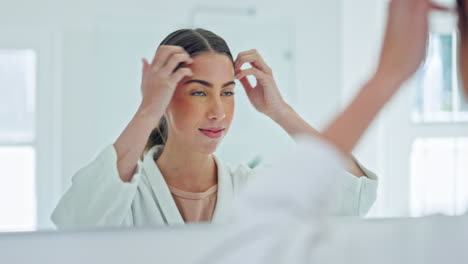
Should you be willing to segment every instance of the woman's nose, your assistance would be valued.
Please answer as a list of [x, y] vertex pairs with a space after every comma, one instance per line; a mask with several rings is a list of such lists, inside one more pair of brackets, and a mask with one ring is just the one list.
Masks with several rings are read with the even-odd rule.
[[212, 120], [223, 120], [226, 116], [223, 103], [222, 103], [220, 98], [216, 98], [218, 99], [214, 99], [210, 105], [210, 108], [208, 114], [208, 118]]

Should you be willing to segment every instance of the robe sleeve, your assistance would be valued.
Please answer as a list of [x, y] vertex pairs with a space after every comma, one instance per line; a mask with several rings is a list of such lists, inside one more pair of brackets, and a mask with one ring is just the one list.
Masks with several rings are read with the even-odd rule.
[[140, 161], [131, 182], [126, 183], [121, 180], [117, 168], [117, 154], [113, 145], [109, 145], [92, 162], [77, 172], [72, 178], [72, 184], [60, 200], [51, 217], [52, 220], [58, 228], [72, 228], [106, 226], [113, 226], [132, 225], [132, 221], [128, 218], [131, 213], [131, 206], [137, 190], [141, 175], [142, 167]]
[[377, 175], [363, 166], [357, 161], [358, 165], [365, 174], [367, 176], [357, 177], [348, 172], [343, 172], [343, 179], [340, 184], [336, 205], [334, 209], [334, 214], [338, 216], [365, 216], [368, 212], [376, 199], [377, 189], [378, 184]]

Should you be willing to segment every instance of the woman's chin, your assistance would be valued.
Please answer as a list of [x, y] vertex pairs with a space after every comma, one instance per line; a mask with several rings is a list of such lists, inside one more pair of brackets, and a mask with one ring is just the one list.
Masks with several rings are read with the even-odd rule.
[[220, 139], [214, 140], [210, 140], [204, 141], [206, 140], [200, 141], [201, 145], [200, 147], [202, 152], [208, 154], [212, 154], [216, 151], [222, 140], [221, 137]]

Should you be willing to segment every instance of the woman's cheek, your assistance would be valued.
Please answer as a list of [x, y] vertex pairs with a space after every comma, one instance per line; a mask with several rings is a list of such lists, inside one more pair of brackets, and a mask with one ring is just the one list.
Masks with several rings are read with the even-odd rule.
[[199, 108], [193, 100], [188, 96], [188, 98], [184, 98], [183, 96], [174, 96], [172, 101], [170, 105], [169, 114], [173, 122], [173, 125], [179, 130], [190, 130], [196, 125], [195, 123], [200, 120]]
[[229, 124], [231, 123], [233, 118], [235, 109], [235, 105], [234, 98], [227, 103], [227, 104], [225, 108], [226, 113], [226, 117], [228, 120]]

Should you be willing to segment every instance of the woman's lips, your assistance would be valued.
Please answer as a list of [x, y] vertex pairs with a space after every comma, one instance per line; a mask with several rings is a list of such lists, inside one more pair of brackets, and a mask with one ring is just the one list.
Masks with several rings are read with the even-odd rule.
[[220, 138], [222, 136], [225, 129], [224, 128], [206, 129], [200, 129], [202, 128], [198, 129], [206, 136], [210, 138], [217, 139], [215, 138]]

